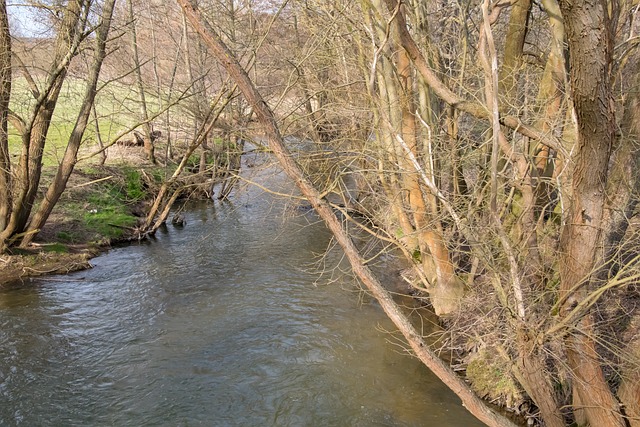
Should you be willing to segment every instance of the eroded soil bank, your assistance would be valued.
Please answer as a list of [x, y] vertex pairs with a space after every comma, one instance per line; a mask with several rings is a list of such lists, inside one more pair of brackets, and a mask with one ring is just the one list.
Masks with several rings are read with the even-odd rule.
[[64, 274], [84, 269], [91, 268], [90, 259], [99, 252], [87, 249], [77, 253], [59, 253], [42, 251], [38, 251], [16, 255], [0, 255], [0, 286], [14, 285], [31, 277], [58, 274]]

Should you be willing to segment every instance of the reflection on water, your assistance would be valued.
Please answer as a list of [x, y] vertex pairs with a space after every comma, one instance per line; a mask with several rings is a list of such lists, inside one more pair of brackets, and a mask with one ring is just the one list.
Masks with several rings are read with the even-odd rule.
[[[154, 240], [137, 246], [116, 249], [94, 260], [95, 269], [0, 292], [0, 425], [54, 425], [69, 426], [110, 425], [215, 426], [469, 426], [480, 425], [461, 406], [458, 400], [414, 359], [404, 355], [382, 330], [394, 330], [377, 305], [361, 299], [352, 279], [337, 268], [341, 257], [336, 250], [323, 259], [318, 258], [331, 240], [328, 233], [312, 213], [291, 215], [260, 190], [252, 189], [237, 197], [234, 204], [198, 206], [187, 215], [187, 226], [182, 229], [171, 228]], [[319, 265], [326, 271], [321, 277], [316, 273]]]

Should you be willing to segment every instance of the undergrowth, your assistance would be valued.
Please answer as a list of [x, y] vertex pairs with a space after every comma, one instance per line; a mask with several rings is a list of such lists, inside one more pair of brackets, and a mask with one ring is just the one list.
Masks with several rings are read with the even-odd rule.
[[57, 219], [51, 222], [53, 240], [68, 244], [80, 243], [105, 244], [122, 239], [133, 234], [143, 212], [143, 204], [154, 196], [155, 191], [152, 187], [157, 180], [156, 176], [162, 176], [156, 171], [145, 172], [141, 169], [130, 166], [108, 167], [91, 166], [78, 172], [75, 176], [90, 183], [90, 185], [79, 185], [68, 190], [55, 208]]

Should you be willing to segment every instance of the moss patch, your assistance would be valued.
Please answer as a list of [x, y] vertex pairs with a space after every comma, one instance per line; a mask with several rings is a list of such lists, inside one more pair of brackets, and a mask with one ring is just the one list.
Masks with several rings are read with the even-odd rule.
[[522, 394], [520, 389], [510, 373], [505, 361], [496, 356], [496, 352], [489, 349], [482, 349], [472, 357], [468, 364], [466, 373], [467, 377], [477, 394], [492, 401], [506, 402], [507, 406], [511, 407], [516, 402], [522, 400]]
[[72, 181], [56, 206], [49, 220], [35, 240], [42, 242], [58, 242], [66, 245], [85, 244], [103, 245], [126, 238], [134, 233], [139, 220], [139, 215], [143, 215], [146, 210], [144, 205], [154, 194], [153, 182], [142, 169], [130, 166], [110, 167], [102, 167], [93, 165], [87, 168], [78, 168], [72, 177]]

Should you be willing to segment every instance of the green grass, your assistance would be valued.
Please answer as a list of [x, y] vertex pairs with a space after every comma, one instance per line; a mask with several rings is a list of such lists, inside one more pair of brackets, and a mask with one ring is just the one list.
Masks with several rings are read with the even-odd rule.
[[79, 233], [70, 231], [61, 231], [57, 233], [56, 234], [56, 238], [61, 241], [67, 243], [74, 243], [80, 240], [81, 237]]
[[[45, 165], [57, 164], [62, 155], [75, 121], [81, 102], [80, 81], [70, 81], [64, 85], [50, 125], [43, 161]], [[12, 90], [10, 108], [26, 122], [30, 120], [30, 115], [36, 101], [31, 94], [24, 78], [15, 78], [12, 82]], [[9, 147], [12, 154], [19, 154], [21, 147], [21, 136], [15, 128], [10, 124], [9, 129]]]
[[124, 172], [125, 182], [125, 193], [127, 201], [139, 201], [144, 199], [148, 195], [144, 187], [144, 184], [140, 170], [135, 169], [131, 168], [125, 168]]
[[[127, 85], [116, 82], [111, 82], [98, 93], [95, 101], [99, 127], [103, 141], [110, 142], [125, 130], [139, 122], [140, 111], [137, 96], [131, 85]], [[63, 86], [51, 122], [44, 153], [43, 162], [45, 166], [57, 165], [61, 160], [70, 135], [81, 107], [86, 84], [83, 79], [68, 77]], [[12, 91], [10, 108], [25, 121], [28, 121], [35, 102], [24, 77], [14, 77], [12, 84]], [[21, 149], [21, 137], [15, 127], [10, 122], [9, 129], [9, 147], [12, 154], [17, 155]], [[90, 122], [84, 136], [83, 144], [97, 145], [97, 141], [94, 122]], [[150, 115], [161, 107], [159, 100], [151, 94], [146, 94]], [[45, 82], [36, 82], [41, 89]]]
[[51, 244], [48, 244], [43, 246], [44, 252], [61, 253], [67, 253], [69, 252], [69, 248], [65, 245], [61, 243], [55, 243]]
[[84, 221], [87, 227], [92, 230], [108, 239], [116, 239], [122, 237], [126, 229], [136, 226], [137, 218], [129, 214], [124, 212], [117, 207], [108, 207], [96, 212], [90, 211], [84, 214]]
[[120, 238], [137, 225], [138, 218], [131, 213], [129, 207], [148, 196], [142, 185], [141, 173], [133, 168], [125, 168], [119, 175], [110, 180], [94, 184], [87, 188], [82, 188], [81, 193], [70, 192], [62, 203], [57, 206], [67, 223], [72, 225], [56, 232], [56, 239], [65, 243], [79, 243], [83, 242], [100, 243]]
[[163, 183], [167, 177], [168, 175], [172, 174], [175, 169], [178, 166], [173, 166], [173, 167], [166, 169], [166, 168], [162, 170], [157, 168], [152, 169], [150, 173], [151, 177], [155, 183], [159, 185]]
[[137, 218], [128, 212], [127, 205], [129, 201], [126, 194], [119, 189], [116, 185], [108, 184], [103, 186], [103, 191], [96, 191], [87, 198], [87, 206], [83, 214], [81, 219], [86, 228], [103, 236], [108, 239], [116, 239], [122, 237], [126, 229], [136, 226]]

